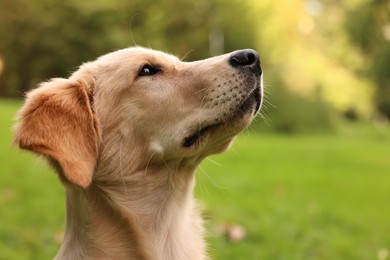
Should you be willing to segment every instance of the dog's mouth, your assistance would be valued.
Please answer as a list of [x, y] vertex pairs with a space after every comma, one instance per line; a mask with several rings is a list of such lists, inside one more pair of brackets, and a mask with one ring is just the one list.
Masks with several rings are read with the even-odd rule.
[[229, 126], [234, 126], [236, 122], [245, 116], [250, 113], [255, 116], [259, 110], [261, 106], [261, 101], [262, 99], [260, 83], [258, 83], [253, 91], [249, 94], [247, 98], [237, 105], [235, 109], [224, 117], [213, 121], [218, 123], [208, 124], [205, 126], [198, 127], [198, 129], [191, 134], [184, 138], [182, 145], [185, 148], [189, 148], [200, 142], [202, 138], [203, 138], [208, 134], [223, 126], [225, 129], [229, 129]]
[[197, 131], [190, 135], [185, 138], [184, 139], [182, 145], [183, 147], [188, 148], [192, 146], [196, 143], [204, 136], [208, 133], [215, 129], [219, 127], [222, 123], [219, 123], [215, 124], [208, 125], [205, 127], [201, 128]]

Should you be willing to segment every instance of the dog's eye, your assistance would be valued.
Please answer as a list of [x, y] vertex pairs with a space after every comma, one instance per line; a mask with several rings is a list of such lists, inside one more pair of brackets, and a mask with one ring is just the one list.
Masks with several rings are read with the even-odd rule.
[[160, 72], [162, 70], [157, 68], [156, 68], [149, 65], [144, 65], [146, 66], [143, 66], [141, 70], [139, 72], [138, 76], [151, 76], [156, 74]]

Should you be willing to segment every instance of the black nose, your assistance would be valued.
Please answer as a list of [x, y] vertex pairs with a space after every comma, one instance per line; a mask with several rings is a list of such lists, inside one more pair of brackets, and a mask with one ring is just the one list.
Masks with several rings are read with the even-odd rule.
[[230, 57], [229, 61], [232, 67], [249, 67], [261, 72], [259, 55], [256, 51], [249, 49], [243, 49], [245, 50], [240, 50], [233, 53]]

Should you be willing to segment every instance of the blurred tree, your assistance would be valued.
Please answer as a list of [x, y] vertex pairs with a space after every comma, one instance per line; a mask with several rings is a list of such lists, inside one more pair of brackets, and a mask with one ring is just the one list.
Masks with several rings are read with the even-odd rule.
[[390, 4], [388, 0], [366, 0], [364, 1], [359, 1], [358, 4], [352, 5], [347, 11], [347, 15], [345, 23], [345, 29], [349, 37], [350, 41], [360, 52], [365, 57], [366, 61], [358, 70], [359, 73], [364, 73], [374, 81], [377, 88], [376, 103], [378, 110], [390, 119]]
[[[362, 75], [357, 75], [353, 69], [360, 57], [351, 47], [350, 43], [346, 39], [346, 35], [342, 28], [345, 12], [344, 7], [339, 1], [329, 0], [295, 0], [279, 2], [268, 0], [257, 1], [253, 0], [253, 4], [258, 7], [260, 19], [256, 21], [260, 28], [258, 36], [259, 46], [266, 51], [268, 68], [278, 68], [267, 73], [269, 79], [275, 82], [279, 82], [288, 89], [287, 93], [291, 95], [297, 95], [307, 100], [306, 104], [324, 103], [340, 113], [346, 113], [354, 110], [358, 118], [369, 118], [373, 111], [372, 104], [373, 88], [371, 82]], [[273, 104], [272, 95], [270, 102], [280, 109], [289, 109], [292, 104], [285, 102], [280, 104]], [[271, 84], [270, 90], [272, 94], [273, 88]], [[278, 91], [282, 90], [274, 88]]]
[[108, 37], [102, 40], [103, 31], [101, 27], [104, 23], [104, 17], [97, 19], [92, 15], [86, 15], [80, 12], [77, 7], [72, 5], [70, 1], [55, 2], [44, 0], [39, 2], [20, 0], [13, 1], [0, 1], [0, 51], [4, 56], [5, 69], [4, 76], [1, 80], [1, 86], [0, 90], [2, 95], [16, 95], [24, 92], [40, 81], [55, 76], [65, 76], [81, 62], [92, 58], [102, 51], [110, 49], [112, 40]]
[[[3, 60], [3, 70], [0, 76], [0, 96], [20, 96], [39, 82], [52, 77], [65, 77], [83, 62], [94, 59], [101, 54], [131, 45], [140, 45], [170, 52], [186, 60], [194, 60], [243, 48], [259, 49], [265, 73], [266, 87], [270, 93], [266, 97], [273, 106], [269, 108], [270, 117], [274, 117], [275, 129], [289, 132], [300, 131], [311, 124], [324, 130], [333, 121], [328, 118], [335, 111], [359, 118], [370, 118], [373, 113], [373, 96], [377, 90], [377, 108], [383, 113], [390, 114], [389, 71], [390, 49], [389, 1], [379, 0], [338, 1], [334, 0], [294, 0], [288, 1], [258, 0], [168, 0], [164, 1], [140, 0], [102, 0], [88, 1], [68, 0], [58, 1], [0, 0], [0, 64]], [[295, 120], [283, 111], [292, 111], [292, 107], [296, 108]]]
[[[251, 18], [242, 15], [248, 12], [249, 7], [237, 0], [196, 0], [168, 0], [163, 2], [147, 0], [136, 0], [130, 1], [122, 0], [110, 1], [106, 0], [90, 1], [80, 1], [72, 0], [56, 1], [44, 0], [40, 1], [18, 0], [10, 1], [0, 0], [0, 54], [4, 59], [5, 69], [3, 75], [0, 79], [0, 96], [17, 96], [36, 85], [40, 81], [53, 77], [65, 77], [80, 64], [107, 52], [135, 44], [167, 51], [182, 57], [192, 50], [188, 55], [186, 59], [195, 59], [204, 58], [210, 55], [241, 48], [255, 48], [255, 29], [251, 24]], [[240, 19], [231, 19], [235, 14]]]

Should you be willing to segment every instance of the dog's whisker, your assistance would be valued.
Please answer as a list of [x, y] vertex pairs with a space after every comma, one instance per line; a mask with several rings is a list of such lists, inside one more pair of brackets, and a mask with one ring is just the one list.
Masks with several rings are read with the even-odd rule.
[[184, 60], [190, 53], [194, 51], [194, 49], [190, 49], [192, 50], [187, 51], [180, 60], [183, 61], [184, 61]]
[[228, 140], [229, 139], [225, 136], [223, 136], [218, 138], [217, 138], [211, 142], [210, 143], [207, 147], [208, 150], [215, 150], [213, 149], [218, 148], [225, 144]]
[[270, 107], [276, 108], [276, 106], [271, 103], [268, 99], [264, 99], [263, 102], [265, 106], [266, 104], [265, 108], [267, 108], [267, 105], [272, 106]]
[[144, 174], [147, 175], [148, 168], [151, 161], [151, 160], [155, 154], [156, 153], [152, 153], [148, 159], [148, 161], [147, 161], [145, 169]]
[[[204, 179], [202, 174], [200, 174], [197, 173], [196, 176], [197, 182], [200, 188], [200, 190], [203, 196], [203, 190], [205, 190], [207, 195], [209, 195], [209, 192], [206, 184], [204, 183]], [[201, 165], [199, 165], [198, 170], [202, 173], [204, 172], [204, 170]]]
[[270, 121], [271, 121], [266, 114], [260, 113], [259, 116], [266, 124], [268, 126], [270, 126]]
[[204, 91], [208, 89], [208, 87], [204, 87], [206, 88], [203, 88], [194, 92], [194, 94], [197, 94]]
[[200, 105], [200, 106], [202, 109], [206, 108], [207, 102], [203, 102], [206, 100], [207, 96], [206, 94], [202, 99]]
[[130, 22], [130, 33], [132, 41], [134, 45], [134, 46], [138, 46], [138, 45], [135, 40], [132, 29], [133, 22], [135, 18], [138, 14], [134, 14], [131, 19]]
[[168, 170], [171, 176], [172, 172], [173, 174], [174, 172], [169, 166], [165, 160], [164, 157], [162, 160], [165, 166]]
[[207, 160], [218, 166], [222, 166], [223, 165], [218, 162], [208, 157], [206, 157], [206, 161]]
[[199, 166], [199, 170], [203, 173], [203, 176], [207, 177], [204, 179], [208, 180], [208, 182], [219, 189], [228, 189], [228, 187], [224, 187], [220, 185], [211, 177], [210, 176], [205, 170], [200, 167]]
[[124, 140], [124, 136], [122, 136], [119, 147], [119, 165], [120, 173], [122, 181], [123, 186], [125, 190], [126, 195], [128, 195], [128, 192], [125, 180], [124, 179], [122, 164], [122, 147]]

